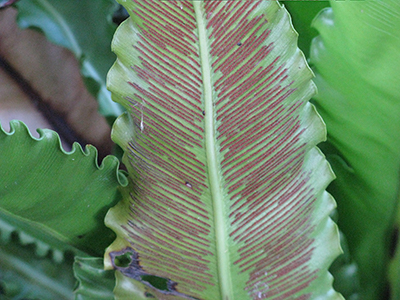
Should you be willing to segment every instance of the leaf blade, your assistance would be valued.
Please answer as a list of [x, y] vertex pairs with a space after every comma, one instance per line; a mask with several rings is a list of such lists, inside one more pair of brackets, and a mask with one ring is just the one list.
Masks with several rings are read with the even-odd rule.
[[[131, 187], [124, 192], [124, 201], [108, 213], [105, 223], [119, 235], [116, 241], [107, 251], [104, 264], [150, 288], [162, 299], [274, 299], [280, 297], [329, 298], [338, 299], [339, 295], [333, 292], [326, 267], [339, 250], [335, 228], [327, 213], [334, 206], [329, 194], [321, 192], [332, 178], [329, 167], [314, 147], [325, 135], [323, 124], [308, 100], [315, 90], [311, 80], [312, 75], [296, 45], [296, 35], [290, 26], [287, 12], [273, 1], [202, 2], [168, 2], [134, 1], [126, 5], [132, 16], [117, 31], [112, 46], [119, 58], [109, 74], [108, 83], [114, 98], [130, 111], [132, 118], [125, 116], [116, 123], [113, 134], [125, 151], [125, 162], [131, 176]], [[157, 288], [144, 278], [150, 276], [166, 280], [167, 288]], [[312, 258], [325, 267], [312, 271], [303, 265]], [[116, 256], [130, 255], [129, 265], [118, 266]], [[334, 249], [323, 254], [321, 240]], [[279, 249], [286, 253], [280, 261], [273, 253]], [[310, 182], [315, 182], [317, 192], [313, 194]], [[301, 250], [290, 247], [291, 238]], [[282, 224], [290, 224], [289, 220], [294, 220], [289, 228], [283, 229]], [[289, 278], [296, 278], [296, 283], [289, 284]], [[269, 152], [262, 150], [269, 146]], [[318, 236], [317, 242], [311, 237]]]

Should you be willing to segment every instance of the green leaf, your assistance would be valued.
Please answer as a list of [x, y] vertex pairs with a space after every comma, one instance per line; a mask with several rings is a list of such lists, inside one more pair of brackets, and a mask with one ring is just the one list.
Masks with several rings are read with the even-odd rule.
[[390, 284], [389, 293], [392, 299], [400, 299], [400, 241], [399, 237], [400, 231], [400, 210], [398, 206], [396, 220], [391, 232], [390, 241], [390, 245], [389, 247], [391, 259], [388, 271], [388, 277]]
[[[118, 170], [119, 161], [114, 157], [109, 156], [104, 159], [100, 167], [97, 163], [97, 150], [92, 146], [87, 146], [84, 152], [78, 144], [74, 144], [71, 152], [67, 153], [62, 149], [58, 135], [50, 130], [38, 130], [41, 136], [39, 139], [33, 138], [26, 127], [22, 122], [12, 121], [10, 125], [11, 131], [7, 134], [1, 127], [0, 134], [0, 177], [2, 181], [0, 188], [0, 219], [8, 223], [9, 227], [24, 231], [32, 240], [36, 239], [63, 251], [70, 248], [70, 245], [88, 253], [102, 255], [105, 247], [113, 238], [113, 233], [105, 227], [103, 221], [106, 211], [119, 200], [120, 195], [117, 189], [120, 183], [125, 184], [126, 178]], [[47, 245], [43, 250], [45, 255]]]
[[113, 289], [115, 284], [114, 271], [104, 271], [103, 258], [91, 257], [75, 257], [75, 261], [73, 266], [75, 277], [79, 280], [79, 285], [75, 292], [75, 300], [114, 300]]
[[337, 229], [328, 215], [334, 207], [334, 201], [324, 190], [333, 177], [329, 166], [315, 145], [326, 137], [323, 123], [308, 100], [315, 92], [311, 72], [296, 44], [297, 36], [290, 24], [288, 13], [275, 1], [136, 1], [123, 2], [131, 16], [116, 32], [112, 46], [119, 58], [109, 73], [108, 84], [115, 100], [125, 106], [131, 114], [120, 117], [114, 126], [113, 138], [125, 151], [124, 161], [129, 171], [131, 183], [123, 192], [125, 199], [107, 213], [106, 222], [119, 236], [107, 250], [105, 262], [107, 268], [116, 268], [122, 275], [128, 288], [118, 287], [115, 292], [125, 299], [129, 289], [142, 294], [141, 298], [179, 299], [343, 299], [332, 288], [332, 278], [326, 269], [340, 251]]
[[17, 235], [22, 245], [33, 245], [36, 255], [42, 258], [50, 254], [54, 262], [61, 263], [65, 258], [65, 252], [70, 252], [82, 255], [85, 255], [85, 253], [67, 243], [59, 238], [56, 234], [52, 233], [49, 234], [46, 230], [42, 230], [39, 224], [35, 226], [30, 222], [23, 218], [10, 214], [5, 213], [1, 211], [0, 214], [0, 230], [1, 242], [5, 243], [9, 242], [14, 233]]
[[116, 9], [116, 3], [112, 0], [96, 0], [96, 5], [90, 0], [21, 0], [16, 5], [19, 11], [18, 20], [19, 26], [26, 28], [30, 27], [38, 28], [46, 35], [49, 40], [57, 44], [65, 47], [72, 51], [81, 63], [81, 71], [86, 80], [87, 88], [98, 98], [100, 112], [106, 116], [112, 116], [116, 117], [122, 113], [121, 107], [112, 101], [105, 83], [106, 75], [115, 58], [110, 49], [110, 43], [116, 26], [111, 22], [112, 14]]
[[313, 41], [311, 53], [311, 61], [316, 70], [316, 83], [320, 92], [315, 98], [318, 109], [327, 125], [329, 144], [325, 146], [327, 155], [331, 158], [332, 165], [338, 179], [333, 183], [330, 190], [338, 202], [339, 226], [346, 236], [349, 244], [350, 251], [359, 266], [362, 290], [361, 299], [376, 299], [383, 294], [385, 283], [385, 270], [389, 255], [388, 242], [399, 190], [400, 142], [398, 138], [400, 107], [399, 71], [400, 67], [400, 39], [398, 33], [400, 26], [400, 3], [396, 0], [382, 0], [380, 1], [331, 1], [332, 9], [327, 9], [315, 20], [314, 25], [321, 35]]
[[334, 261], [329, 270], [334, 277], [334, 282], [333, 287], [343, 295], [345, 299], [350, 300], [360, 300], [359, 294], [361, 289], [359, 280], [360, 276], [357, 263], [352, 259], [350, 252], [347, 245], [347, 241], [342, 233], [340, 231], [341, 245], [343, 253]]
[[73, 299], [73, 289], [76, 282], [72, 270], [72, 261], [68, 259], [61, 263], [56, 263], [48, 257], [37, 257], [32, 253], [34, 252], [33, 245], [25, 246], [24, 247], [14, 240], [6, 244], [0, 243], [0, 299], [8, 300], [11, 299], [16, 300], [20, 299], [63, 300], [69, 300]]
[[317, 30], [311, 26], [313, 20], [323, 8], [329, 6], [329, 1], [281, 1], [282, 3], [289, 12], [295, 29], [299, 34], [298, 46], [304, 53], [308, 57], [309, 55], [311, 42], [313, 38], [317, 36], [318, 34]]

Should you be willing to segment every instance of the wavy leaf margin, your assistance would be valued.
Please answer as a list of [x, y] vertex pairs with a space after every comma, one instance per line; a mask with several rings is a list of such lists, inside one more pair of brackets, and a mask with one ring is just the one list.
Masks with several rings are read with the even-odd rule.
[[103, 219], [108, 208], [118, 202], [120, 195], [118, 191], [118, 186], [128, 184], [125, 175], [118, 170], [119, 164], [118, 159], [112, 156], [106, 157], [99, 166], [97, 160], [97, 149], [89, 144], [84, 151], [79, 144], [75, 143], [69, 153], [62, 148], [58, 134], [51, 130], [45, 129], [39, 129], [40, 138], [33, 138], [25, 124], [19, 121], [10, 121], [10, 133], [0, 127], [0, 177], [2, 181], [0, 188], [0, 214], [2, 221], [8, 224], [4, 229], [3, 238], [6, 239], [13, 230], [24, 232], [27, 240], [36, 241], [44, 256], [48, 250], [53, 247], [62, 251], [69, 250], [72, 246], [84, 252], [101, 255], [104, 249], [113, 237], [113, 233], [104, 227]]
[[[118, 58], [108, 76], [108, 84], [115, 100], [127, 108], [132, 116], [122, 116], [114, 125], [113, 138], [125, 151], [124, 161], [131, 176], [131, 187], [124, 191], [124, 201], [109, 211], [105, 223], [117, 233], [118, 239], [108, 248], [105, 258], [106, 267], [118, 269], [131, 283], [133, 291], [138, 284], [160, 299], [292, 299], [341, 299], [333, 290], [327, 268], [340, 249], [337, 230], [328, 215], [335, 205], [333, 199], [323, 190], [333, 177], [331, 170], [315, 145], [325, 137], [324, 126], [313, 108], [307, 101], [314, 91], [310, 71], [296, 46], [296, 36], [290, 25], [287, 13], [276, 1], [203, 2], [175, 1], [162, 2], [132, 1], [122, 3], [131, 13], [131, 18], [119, 27], [113, 41], [113, 48]], [[239, 93], [226, 93], [238, 80], [245, 91], [251, 88], [240, 80], [250, 72], [243, 68], [240, 77], [235, 77], [232, 55], [242, 50], [246, 62], [245, 52], [252, 43], [262, 48], [260, 54], [266, 61], [258, 60], [260, 78], [266, 76], [272, 96], [263, 102], [256, 102], [273, 121], [270, 128], [274, 129], [280, 124], [298, 124], [282, 129], [284, 147], [274, 148], [272, 158], [264, 166], [260, 163], [255, 182], [240, 184], [240, 178], [252, 179], [244, 174], [240, 177], [229, 173], [234, 167], [235, 150], [227, 151], [222, 141], [234, 130], [239, 136], [241, 125], [244, 132], [249, 129], [249, 121], [237, 111], [245, 111], [263, 125], [254, 109], [257, 105], [240, 100], [236, 109], [229, 100]], [[283, 194], [269, 190], [265, 206], [247, 203], [239, 196], [244, 190], [249, 196], [269, 189], [261, 183], [268, 173], [272, 179], [278, 173], [275, 185]], [[265, 160], [256, 146], [263, 138], [255, 128], [253, 148], [244, 142], [254, 155], [249, 157], [250, 164], [255, 158]], [[165, 282], [167, 288], [160, 288], [143, 278], [154, 277]], [[116, 259], [125, 255], [131, 256], [129, 264], [120, 266]], [[202, 39], [211, 27], [215, 30], [209, 44]], [[285, 230], [279, 219], [284, 216], [293, 221]], [[223, 28], [226, 21], [227, 36], [236, 37], [227, 40], [218, 28]], [[224, 184], [213, 185], [212, 181], [225, 175]], [[207, 149], [220, 149], [216, 156], [202, 148], [205, 143]], [[272, 227], [270, 234], [255, 235]], [[238, 14], [224, 20], [235, 8]], [[280, 109], [290, 117], [281, 119]], [[197, 32], [190, 27], [197, 23], [199, 27]], [[264, 29], [251, 31], [251, 25]], [[215, 107], [210, 102], [216, 94]], [[277, 201], [280, 197], [285, 198], [279, 206]], [[209, 54], [213, 64], [207, 65]], [[210, 75], [211, 69], [220, 71]], [[269, 165], [273, 173], [266, 172]], [[276, 260], [284, 265], [275, 265]]]

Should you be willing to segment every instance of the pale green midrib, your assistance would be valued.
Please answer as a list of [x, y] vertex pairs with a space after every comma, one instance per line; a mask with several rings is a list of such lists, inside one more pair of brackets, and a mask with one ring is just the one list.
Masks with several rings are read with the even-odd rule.
[[217, 148], [216, 144], [214, 110], [212, 85], [211, 78], [210, 61], [207, 42], [206, 27], [203, 17], [202, 1], [193, 1], [199, 36], [200, 55], [204, 93], [205, 109], [205, 137], [206, 155], [209, 179], [210, 190], [212, 199], [215, 234], [216, 252], [218, 279], [220, 290], [222, 300], [233, 299], [230, 264], [229, 263], [229, 256], [228, 237], [226, 225], [227, 224], [224, 212], [223, 193], [221, 189], [222, 185], [222, 180], [219, 172], [217, 154]]

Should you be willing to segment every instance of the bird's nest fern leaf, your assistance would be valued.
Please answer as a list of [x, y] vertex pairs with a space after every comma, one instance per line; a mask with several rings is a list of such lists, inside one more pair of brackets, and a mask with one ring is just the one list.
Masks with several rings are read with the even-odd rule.
[[104, 255], [106, 267], [117, 269], [124, 284], [119, 284], [115, 293], [123, 295], [118, 299], [128, 299], [126, 291], [142, 292], [142, 298], [155, 297], [162, 299], [341, 299], [331, 286], [332, 279], [327, 269], [340, 250], [337, 229], [328, 215], [335, 205], [325, 188], [333, 178], [332, 171], [316, 146], [326, 135], [324, 124], [308, 100], [315, 92], [312, 74], [296, 44], [297, 36], [291, 25], [287, 11], [276, 1], [166, 1], [134, 0], [122, 3], [132, 16], [117, 31], [112, 46], [118, 58], [109, 74], [108, 84], [115, 100], [125, 106], [131, 114], [120, 117], [113, 130], [113, 138], [125, 151], [124, 161], [129, 171], [131, 183], [124, 191], [124, 200], [108, 212], [105, 223], [119, 235]]

